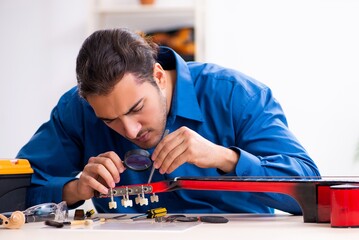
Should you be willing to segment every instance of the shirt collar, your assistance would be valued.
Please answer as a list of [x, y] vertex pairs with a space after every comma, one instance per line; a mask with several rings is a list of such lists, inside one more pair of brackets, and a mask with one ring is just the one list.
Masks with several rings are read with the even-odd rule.
[[167, 47], [160, 47], [160, 49], [158, 57], [158, 61], [163, 67], [166, 70], [176, 69], [177, 73], [177, 78], [173, 95], [172, 100], [171, 113], [169, 114], [169, 118], [174, 118], [177, 116], [202, 122], [203, 120], [202, 113], [199, 106], [196, 93], [190, 71], [187, 64], [176, 52], [171, 49]]

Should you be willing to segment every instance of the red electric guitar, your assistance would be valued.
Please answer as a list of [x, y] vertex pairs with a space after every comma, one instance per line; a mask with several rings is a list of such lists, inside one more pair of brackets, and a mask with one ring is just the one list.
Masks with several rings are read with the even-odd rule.
[[[262, 177], [236, 177], [204, 178], [179, 177], [172, 180], [163, 181], [146, 184], [140, 184], [121, 186], [115, 188], [107, 194], [96, 194], [96, 197], [105, 198], [117, 196], [121, 196], [128, 199], [128, 195], [139, 195], [161, 193], [182, 189], [189, 190], [208, 190], [229, 191], [252, 192], [264, 192], [279, 193], [289, 195], [297, 201], [302, 210], [304, 222], [313, 223], [326, 223], [330, 222], [331, 214], [331, 186], [343, 186], [344, 189], [354, 189], [351, 187], [347, 188], [344, 186], [356, 186], [359, 188], [359, 177], [340, 177], [336, 178], [332, 177]], [[359, 199], [357, 201], [359, 205]]]

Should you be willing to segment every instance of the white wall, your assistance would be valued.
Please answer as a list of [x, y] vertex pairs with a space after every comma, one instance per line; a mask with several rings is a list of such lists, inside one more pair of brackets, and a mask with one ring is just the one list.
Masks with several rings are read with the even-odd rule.
[[[359, 121], [359, 1], [353, 0], [236, 0], [220, 1], [210, 0], [208, 5], [206, 46], [207, 60], [237, 69], [269, 85], [277, 98], [281, 103], [287, 115], [290, 127], [318, 164], [323, 175], [359, 175], [358, 163], [354, 164], [354, 159], [359, 162]], [[222, 3], [229, 3], [230, 7]]]
[[30, 0], [0, 0], [0, 29], [1, 33], [0, 42], [0, 109], [1, 113], [0, 122], [0, 158], [14, 158], [20, 147], [26, 143], [42, 122], [48, 120], [52, 108], [56, 103], [60, 95], [67, 89], [76, 84], [75, 71], [75, 59], [81, 43], [84, 39], [86, 34], [86, 19], [87, 15], [86, 0]]
[[[343, 175], [358, 174], [358, 164], [354, 164], [355, 152], [359, 144], [359, 25], [359, 1], [352, 0], [206, 0], [205, 47], [207, 61], [214, 62], [237, 69], [269, 85], [285, 110], [291, 128], [318, 164], [323, 175]], [[21, 146], [29, 139], [40, 124], [48, 119], [50, 111], [62, 93], [76, 83], [75, 74], [75, 58], [82, 42], [86, 36], [87, 7], [88, 0], [0, 0], [0, 73], [0, 107], [1, 111], [0, 124], [0, 158], [14, 157]]]

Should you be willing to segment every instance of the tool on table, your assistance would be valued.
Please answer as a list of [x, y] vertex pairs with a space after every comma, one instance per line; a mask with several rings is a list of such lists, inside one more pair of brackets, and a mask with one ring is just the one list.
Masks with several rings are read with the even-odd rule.
[[45, 225], [57, 228], [62, 228], [64, 226], [63, 222], [59, 222], [54, 220], [46, 220], [44, 223]]
[[86, 218], [92, 218], [94, 216], [95, 212], [95, 210], [93, 209], [91, 209], [87, 211], [86, 212], [85, 214]]
[[102, 221], [102, 219], [98, 217], [93, 217], [95, 211], [93, 209], [86, 212], [86, 214], [85, 214], [83, 209], [76, 209], [75, 211], [74, 220], [72, 221], [58, 221], [49, 219], [44, 222], [46, 226], [47, 225], [53, 227], [60, 228], [64, 227], [66, 225], [83, 225], [87, 226], [93, 224], [93, 223], [98, 221]]
[[92, 224], [96, 221], [100, 221], [100, 218], [96, 218], [92, 219], [80, 220], [69, 221], [61, 222], [53, 220], [47, 220], [44, 222], [46, 226], [47, 225], [53, 227], [60, 228], [64, 227], [66, 225], [72, 225], [70, 226], [77, 225], [83, 225], [87, 226]]
[[101, 217], [100, 220], [102, 222], [106, 222], [111, 221], [122, 220], [119, 218], [122, 218], [128, 215], [126, 214], [122, 214], [120, 215], [116, 215], [112, 217]]
[[36, 222], [48, 220], [62, 221], [66, 221], [66, 220], [68, 216], [68, 209], [67, 205], [65, 201], [63, 201], [58, 204], [54, 203], [45, 203], [36, 205], [31, 207], [27, 209], [23, 212], [25, 214], [26, 222]]
[[92, 222], [99, 221], [100, 221], [100, 218], [95, 218], [93, 219], [78, 220], [70, 221], [63, 222], [64, 225], [90, 225], [94, 223]]
[[227, 223], [229, 220], [226, 218], [222, 216], [201, 216], [197, 217], [178, 217], [174, 220], [176, 221], [183, 222], [196, 222], [198, 221], [208, 223]]
[[165, 217], [165, 222], [174, 222], [177, 218], [186, 217], [185, 215], [179, 214], [174, 214], [176, 215], [172, 215]]
[[153, 218], [162, 217], [166, 215], [167, 213], [167, 209], [162, 207], [158, 208], [151, 209], [146, 211], [146, 213], [138, 215], [131, 217], [131, 219], [136, 220], [136, 219], [149, 218]]
[[4, 226], [5, 228], [12, 229], [18, 229], [22, 227], [25, 223], [25, 216], [23, 212], [19, 211], [14, 211], [9, 218], [1, 214], [0, 215], [0, 226]]

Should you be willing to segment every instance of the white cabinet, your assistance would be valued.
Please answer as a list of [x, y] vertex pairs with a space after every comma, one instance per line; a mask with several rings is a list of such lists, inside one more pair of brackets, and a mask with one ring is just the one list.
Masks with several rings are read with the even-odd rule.
[[141, 5], [139, 0], [92, 0], [89, 17], [89, 33], [99, 29], [119, 27], [126, 27], [132, 29], [146, 32], [171, 30], [186, 27], [193, 27], [194, 31], [195, 49], [195, 60], [200, 61], [204, 59], [204, 55], [203, 51], [204, 47], [204, 33], [203, 24], [204, 18], [205, 0], [156, 0], [154, 4], [150, 5]]

